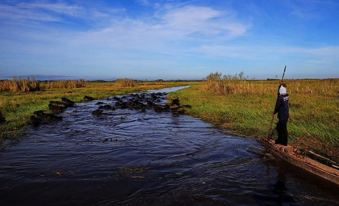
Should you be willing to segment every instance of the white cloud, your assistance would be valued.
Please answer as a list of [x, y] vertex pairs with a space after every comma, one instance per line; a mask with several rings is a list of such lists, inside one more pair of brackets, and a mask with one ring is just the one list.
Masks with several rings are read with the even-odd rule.
[[132, 48], [142, 50], [157, 50], [160, 52], [165, 52], [171, 50], [176, 50], [185, 47], [185, 43], [189, 41], [196, 43], [200, 41], [205, 41], [217, 39], [227, 40], [245, 35], [249, 27], [248, 25], [230, 17], [227, 12], [223, 12], [209, 7], [185, 6], [186, 7], [166, 9], [160, 14], [150, 17], [137, 19], [125, 18], [117, 18], [109, 25], [94, 31], [85, 32], [76, 38], [75, 43], [80, 44], [92, 44], [124, 49]]
[[28, 10], [43, 10], [57, 13], [62, 14], [73, 16], [78, 16], [83, 13], [83, 8], [79, 6], [66, 4], [62, 3], [20, 3], [15, 7]]
[[65, 23], [65, 17], [72, 17], [87, 21], [94, 20], [98, 21], [98, 24], [105, 21], [110, 19], [116, 15], [120, 14], [126, 10], [123, 8], [88, 8], [78, 5], [62, 3], [43, 3], [32, 2], [28, 3], [6, 4], [0, 4], [0, 19], [5, 19], [16, 23], [20, 21], [33, 22], [58, 22]]
[[179, 34], [186, 35], [194, 34], [211, 35], [221, 35], [225, 38], [226, 37], [237, 37], [245, 34], [248, 29], [248, 25], [242, 23], [237, 20], [232, 19], [229, 13], [224, 11], [223, 12], [209, 7], [189, 6], [184, 7], [175, 9], [167, 11], [162, 17], [164, 22], [163, 29], [167, 29]]
[[47, 13], [39, 12], [32, 10], [21, 8], [15, 6], [5, 5], [0, 5], [0, 18], [3, 19], [8, 19], [14, 21], [26, 20], [41, 21], [51, 22], [52, 21], [59, 21], [60, 19], [59, 17]]

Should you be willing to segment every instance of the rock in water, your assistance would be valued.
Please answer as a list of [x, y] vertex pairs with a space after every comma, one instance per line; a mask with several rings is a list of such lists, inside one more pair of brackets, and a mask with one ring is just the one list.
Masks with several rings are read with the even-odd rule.
[[169, 111], [169, 106], [167, 105], [154, 105], [153, 107], [154, 111], [158, 113], [162, 112], [166, 112]]
[[84, 98], [84, 101], [91, 101], [95, 100], [95, 98], [88, 96], [84, 96], [83, 100]]
[[67, 107], [71, 107], [75, 105], [75, 102], [72, 101], [67, 98], [64, 97], [60, 99], [62, 99], [62, 103], [63, 101]]
[[31, 117], [30, 116], [31, 124], [34, 126], [39, 126], [41, 124], [47, 124], [53, 122], [62, 120], [62, 117], [56, 115], [51, 113], [45, 113], [44, 111], [40, 110], [39, 111], [35, 111]]
[[127, 103], [123, 101], [119, 100], [121, 101], [117, 101], [115, 104], [115, 108], [116, 107], [120, 109], [127, 109], [128, 107]]
[[96, 111], [95, 109], [92, 113], [93, 116], [101, 116], [103, 114], [103, 110], [97, 109]]
[[116, 109], [112, 106], [107, 104], [107, 105], [98, 106], [100, 107], [97, 109], [102, 110], [114, 110]]
[[54, 113], [60, 113], [64, 111], [67, 107], [66, 103], [65, 103], [61, 101], [50, 101], [49, 105], [48, 105], [50, 110]]
[[171, 105], [172, 106], [180, 106], [180, 102], [179, 98], [176, 98], [172, 100]]
[[1, 112], [0, 113], [0, 124], [4, 124], [6, 121], [5, 117], [3, 116]]

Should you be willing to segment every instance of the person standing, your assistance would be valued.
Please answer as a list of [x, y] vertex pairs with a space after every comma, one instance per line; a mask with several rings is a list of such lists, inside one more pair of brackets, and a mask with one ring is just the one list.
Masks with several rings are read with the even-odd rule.
[[287, 93], [287, 87], [285, 83], [281, 82], [279, 86], [278, 93], [278, 97], [276, 102], [275, 109], [273, 115], [278, 114], [278, 120], [279, 120], [276, 127], [278, 134], [278, 139], [275, 140], [275, 143], [287, 146], [288, 140], [288, 135], [287, 124], [289, 116], [289, 103], [288, 105], [289, 96]]

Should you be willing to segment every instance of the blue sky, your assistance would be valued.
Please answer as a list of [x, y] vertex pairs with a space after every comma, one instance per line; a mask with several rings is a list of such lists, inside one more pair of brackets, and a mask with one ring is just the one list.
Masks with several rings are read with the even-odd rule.
[[339, 77], [339, 1], [333, 0], [199, 0], [178, 1], [174, 0], [161, 0], [157, 1], [147, 0], [98, 0], [94, 1], [72, 0], [48, 1], [11, 1], [1, 0], [0, 5], [0, 76], [38, 75], [60, 75], [93, 78], [119, 78], [123, 77], [143, 79], [183, 79], [202, 78], [211, 72], [218, 71], [227, 74], [243, 72], [251, 78], [263, 78], [280, 76], [284, 65], [288, 66], [287, 77], [292, 78], [310, 77], [314, 78]]

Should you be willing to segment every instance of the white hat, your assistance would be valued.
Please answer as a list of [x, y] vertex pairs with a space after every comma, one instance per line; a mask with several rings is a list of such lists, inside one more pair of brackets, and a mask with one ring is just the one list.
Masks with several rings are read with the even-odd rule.
[[279, 89], [279, 94], [282, 95], [288, 94], [287, 93], [287, 89], [283, 86], [281, 85]]

